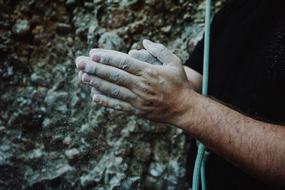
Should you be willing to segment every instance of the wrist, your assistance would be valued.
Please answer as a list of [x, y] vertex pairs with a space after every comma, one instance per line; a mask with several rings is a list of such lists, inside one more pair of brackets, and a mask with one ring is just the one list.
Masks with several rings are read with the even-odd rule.
[[188, 89], [182, 96], [183, 96], [183, 101], [181, 102], [182, 106], [181, 112], [175, 117], [171, 123], [182, 129], [187, 131], [191, 134], [192, 134], [194, 133], [193, 129], [194, 130], [195, 123], [201, 119], [198, 118], [201, 118], [201, 112], [200, 114], [196, 112], [199, 112], [197, 108], [202, 102], [204, 97], [192, 89]]

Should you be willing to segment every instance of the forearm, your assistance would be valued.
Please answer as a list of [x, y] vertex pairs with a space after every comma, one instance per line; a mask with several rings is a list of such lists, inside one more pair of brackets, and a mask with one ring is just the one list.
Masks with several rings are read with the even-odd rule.
[[193, 86], [193, 87], [195, 90], [195, 91], [199, 92], [201, 91], [202, 83], [202, 75], [196, 71], [186, 66], [184, 66], [184, 68], [188, 81], [190, 81]]
[[285, 127], [265, 123], [249, 118], [219, 103], [208, 98], [203, 97], [195, 93], [188, 102], [194, 102], [189, 104], [189, 110], [183, 114], [177, 123], [182, 128], [189, 132], [193, 136], [202, 142], [212, 151], [223, 157], [240, 168], [262, 180], [285, 186]]

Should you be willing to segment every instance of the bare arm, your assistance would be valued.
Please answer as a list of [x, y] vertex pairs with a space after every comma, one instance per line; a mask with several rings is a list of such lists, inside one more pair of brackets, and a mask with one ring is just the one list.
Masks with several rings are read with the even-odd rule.
[[192, 84], [195, 91], [200, 92], [202, 87], [202, 75], [196, 71], [186, 66], [184, 66], [184, 68], [187, 78]]
[[187, 131], [193, 136], [205, 144], [209, 149], [230, 161], [235, 165], [263, 181], [276, 185], [285, 186], [285, 126], [275, 125], [258, 121], [237, 112], [215, 101], [197, 94], [195, 96], [192, 91], [192, 95], [188, 95], [189, 99], [188, 103], [189, 103], [187, 111], [177, 119], [174, 123]]

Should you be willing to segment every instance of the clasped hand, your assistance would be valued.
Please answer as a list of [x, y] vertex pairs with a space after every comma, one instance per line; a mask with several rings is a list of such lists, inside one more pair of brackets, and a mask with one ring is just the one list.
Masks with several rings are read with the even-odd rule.
[[92, 89], [92, 100], [97, 104], [115, 109], [120, 110], [146, 118], [155, 121], [169, 123], [173, 123], [176, 117], [186, 111], [185, 103], [190, 98], [189, 94], [193, 91], [191, 85], [188, 81], [183, 67], [179, 58], [162, 44], [154, 43], [148, 40], [144, 40], [143, 43], [145, 50], [132, 50], [127, 54], [115, 51], [102, 49], [92, 49], [89, 54], [89, 57], [85, 56], [80, 56], [76, 58], [76, 65], [79, 70], [79, 75], [82, 82], [89, 84]]

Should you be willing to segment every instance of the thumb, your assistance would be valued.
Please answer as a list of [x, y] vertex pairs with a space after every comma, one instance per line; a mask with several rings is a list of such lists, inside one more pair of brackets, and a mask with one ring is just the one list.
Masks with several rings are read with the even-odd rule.
[[142, 50], [130, 50], [128, 54], [132, 57], [141, 61], [149, 63], [155, 65], [162, 65], [162, 63], [155, 57], [146, 50], [144, 49], [140, 49]]
[[160, 61], [165, 65], [177, 66], [180, 65], [181, 67], [181, 63], [180, 59], [167, 48], [163, 45], [159, 43], [155, 43], [149, 40], [145, 39], [144, 41], [143, 39], [143, 45], [146, 50]]

